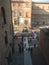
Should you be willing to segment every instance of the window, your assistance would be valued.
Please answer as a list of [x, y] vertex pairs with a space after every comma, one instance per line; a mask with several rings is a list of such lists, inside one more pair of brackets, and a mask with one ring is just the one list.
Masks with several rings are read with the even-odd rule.
[[26, 0], [26, 7], [28, 7], [28, 2]]
[[13, 3], [13, 6], [15, 6], [15, 3]]
[[18, 22], [15, 18], [14, 20], [14, 24], [17, 25], [18, 25]]
[[5, 11], [4, 7], [1, 7], [2, 14], [4, 22], [4, 24], [6, 24], [6, 20]]
[[5, 42], [6, 46], [8, 43], [7, 32], [6, 30], [5, 32]]
[[21, 6], [21, 3], [19, 3], [18, 6]]
[[14, 10], [14, 17], [18, 16], [17, 15], [16, 10]]
[[29, 24], [28, 23], [28, 20], [25, 20], [25, 25]]
[[49, 23], [48, 21], [45, 21], [45, 24], [48, 25]]
[[33, 20], [32, 24], [35, 25], [35, 22]]
[[39, 21], [39, 25], [41, 25], [41, 21]]
[[40, 24], [43, 25], [43, 21], [40, 21]]
[[38, 22], [34, 21], [32, 22], [32, 26], [36, 27], [37, 23]]
[[37, 20], [37, 25], [39, 25], [39, 22]]
[[49, 7], [48, 5], [48, 9], [49, 11]]
[[43, 22], [43, 26], [45, 24], [44, 20]]
[[28, 17], [27, 12], [26, 13], [26, 17]]
[[32, 22], [33, 25], [37, 25], [37, 22], [35, 21]]
[[46, 20], [45, 22], [42, 23], [47, 24]]
[[20, 11], [19, 14], [19, 16], [22, 16], [22, 11]]

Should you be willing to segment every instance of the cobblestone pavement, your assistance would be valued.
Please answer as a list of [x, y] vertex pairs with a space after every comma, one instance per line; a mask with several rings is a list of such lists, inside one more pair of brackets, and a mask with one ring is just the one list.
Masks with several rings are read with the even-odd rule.
[[[28, 50], [25, 49], [29, 47], [28, 40], [28, 39], [29, 38], [25, 37], [26, 40], [23, 41], [24, 47], [24, 65], [32, 65], [32, 61], [30, 53]], [[26, 47], [25, 45], [26, 43]]]
[[[47, 65], [47, 64], [44, 57], [43, 56], [39, 49], [36, 47], [37, 48], [33, 48], [31, 56], [32, 61], [32, 65]], [[19, 40], [16, 41], [15, 39], [16, 46], [15, 44], [15, 52], [12, 58], [11, 57], [12, 60], [10, 64], [11, 65], [24, 65], [24, 53], [19, 54], [18, 50], [19, 52], [17, 44]], [[37, 43], [36, 40], [35, 42]], [[26, 55], [26, 51], [25, 54]], [[28, 57], [28, 58], [29, 58], [30, 57]], [[26, 61], [25, 60], [25, 62], [26, 62]], [[27, 58], [27, 57], [26, 57], [26, 58]]]
[[17, 51], [17, 47], [16, 50], [12, 58], [11, 57], [12, 60], [10, 64], [11, 65], [24, 65], [24, 57], [23, 59], [24, 55], [23, 57], [24, 54], [23, 53], [19, 54], [18, 49]]
[[[18, 45], [16, 44], [15, 47], [15, 52], [12, 58], [11, 57], [12, 61], [10, 64], [11, 65], [32, 65], [31, 55], [30, 54], [28, 50], [26, 50], [26, 48], [28, 45], [28, 44], [27, 42], [25, 49], [24, 47], [24, 52], [20, 54], [18, 49]], [[17, 43], [18, 43], [18, 39], [17, 42], [15, 39], [15, 43]]]

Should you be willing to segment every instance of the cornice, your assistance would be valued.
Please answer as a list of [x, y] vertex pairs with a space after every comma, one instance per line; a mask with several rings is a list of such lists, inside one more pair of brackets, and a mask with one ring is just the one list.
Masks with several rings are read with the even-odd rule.
[[33, 2], [31, 3], [40, 4], [49, 4], [49, 2]]

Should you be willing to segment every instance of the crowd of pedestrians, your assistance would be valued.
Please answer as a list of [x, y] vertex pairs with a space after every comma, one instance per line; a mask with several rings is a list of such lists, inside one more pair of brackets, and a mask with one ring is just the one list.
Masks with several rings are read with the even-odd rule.
[[[24, 50], [24, 46], [26, 47], [26, 44], [25, 45], [23, 44], [23, 38], [25, 38], [22, 35], [21, 42], [20, 43], [18, 43], [18, 48], [19, 48], [19, 54], [23, 53]], [[32, 53], [33, 49], [32, 47], [27, 49], [27, 50], [30, 51], [30, 53]], [[30, 43], [33, 40], [30, 38], [30, 40], [28, 39], [28, 43]], [[35, 40], [39, 38], [38, 35], [36, 35], [36, 39], [34, 38], [34, 36], [33, 37]], [[34, 49], [36, 47], [36, 44], [34, 43]], [[37, 42], [36, 43], [37, 43]], [[24, 46], [23, 46], [24, 45]]]

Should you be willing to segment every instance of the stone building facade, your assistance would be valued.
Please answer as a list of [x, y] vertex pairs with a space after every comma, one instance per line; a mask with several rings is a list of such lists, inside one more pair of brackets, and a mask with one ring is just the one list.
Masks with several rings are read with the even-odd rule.
[[48, 65], [49, 65], [49, 28], [42, 28], [44, 29], [40, 29], [40, 33], [39, 44], [39, 49], [40, 49], [42, 53], [45, 58], [45, 60], [46, 60]]
[[0, 0], [0, 65], [9, 65], [10, 58], [12, 55], [14, 47], [13, 46], [14, 44], [13, 41], [14, 43], [13, 38], [13, 28], [11, 14], [11, 9], [10, 4], [11, 6], [10, 1], [11, 0]]
[[[19, 30], [25, 27], [25, 26], [30, 29], [31, 27], [31, 29], [36, 28], [37, 28], [44, 25], [45, 26], [49, 25], [49, 3], [45, 2], [32, 2], [32, 0], [20, 0], [22, 1], [18, 0], [11, 0], [12, 14], [12, 18], [14, 27], [14, 31], [18, 30], [19, 28]], [[27, 21], [28, 21], [28, 22], [27, 23]]]

